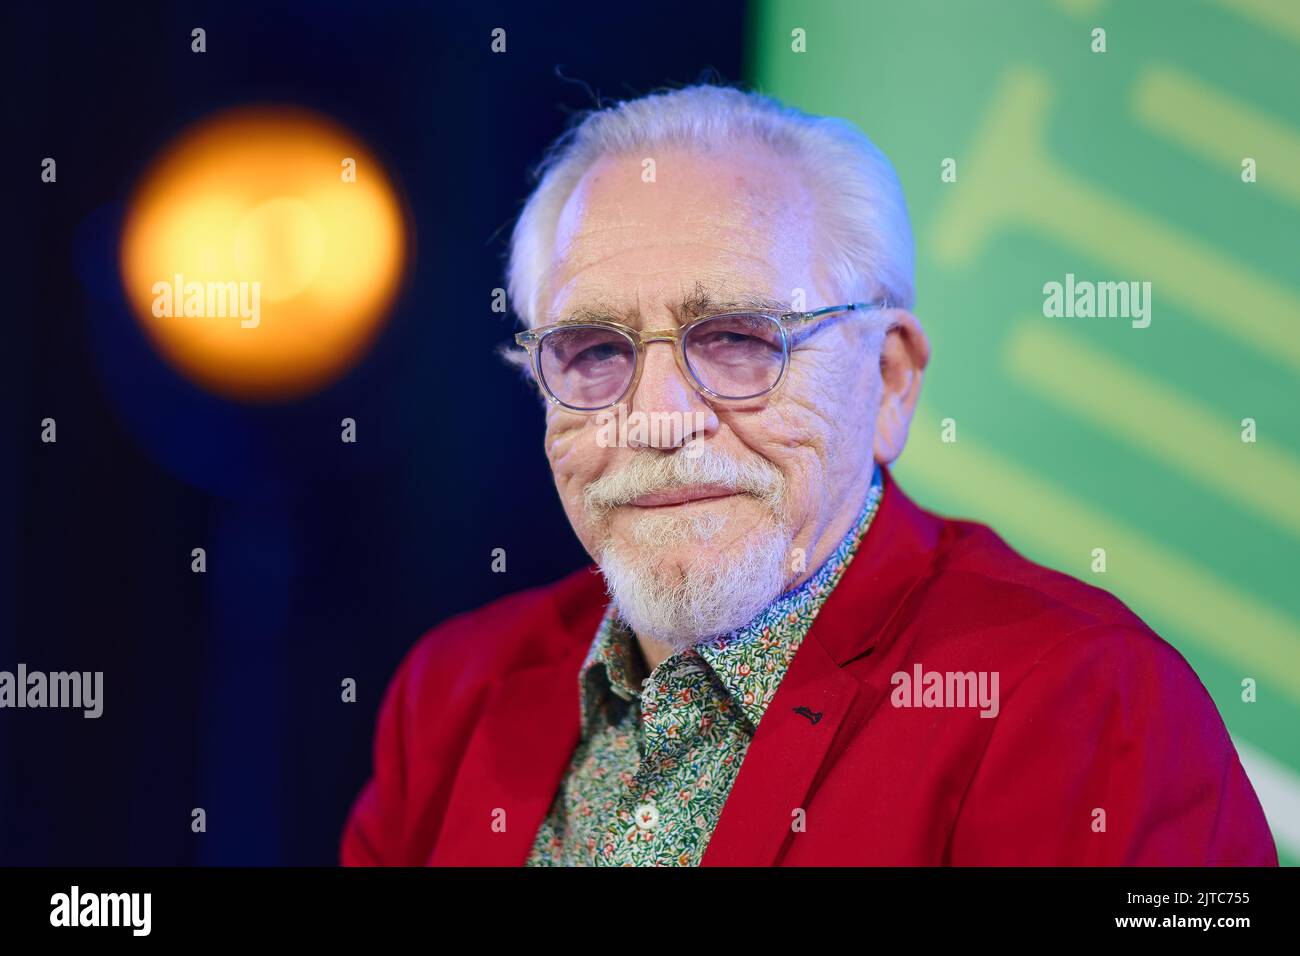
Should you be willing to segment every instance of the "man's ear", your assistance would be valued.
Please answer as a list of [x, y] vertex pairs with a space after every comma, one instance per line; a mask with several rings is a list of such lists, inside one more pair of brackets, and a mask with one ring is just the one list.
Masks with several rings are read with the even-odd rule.
[[930, 358], [930, 347], [927, 336], [915, 316], [904, 310], [894, 310], [891, 316], [892, 322], [881, 349], [880, 364], [882, 388], [880, 408], [876, 423], [873, 452], [875, 460], [882, 465], [889, 465], [900, 455], [906, 442], [911, 421], [918, 401], [923, 372]]

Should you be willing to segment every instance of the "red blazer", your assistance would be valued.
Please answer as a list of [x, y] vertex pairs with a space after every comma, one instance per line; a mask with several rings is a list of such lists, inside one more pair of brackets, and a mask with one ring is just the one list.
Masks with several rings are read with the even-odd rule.
[[[864, 544], [820, 612], [761, 721], [703, 858], [703, 865], [1277, 865], [1276, 850], [1259, 803], [1210, 696], [1183, 658], [1110, 594], [1029, 562], [981, 524], [937, 518], [909, 501], [886, 471], [883, 499]], [[549, 586], [517, 593], [437, 626], [406, 655], [385, 695], [374, 740], [374, 772], [353, 807], [340, 842], [345, 865], [519, 865], [524, 862], [580, 737], [578, 670], [607, 600], [600, 574], [591, 566]], [[1000, 704], [996, 718], [979, 717], [979, 708], [900, 707], [892, 674], [923, 672], [998, 672]]]

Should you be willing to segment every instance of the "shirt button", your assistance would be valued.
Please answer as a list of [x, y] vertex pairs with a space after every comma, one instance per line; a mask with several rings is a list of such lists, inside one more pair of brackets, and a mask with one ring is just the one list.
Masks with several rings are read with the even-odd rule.
[[637, 827], [642, 830], [648, 830], [652, 829], [657, 825], [659, 818], [659, 813], [656, 806], [652, 803], [644, 803], [636, 808], [634, 814]]

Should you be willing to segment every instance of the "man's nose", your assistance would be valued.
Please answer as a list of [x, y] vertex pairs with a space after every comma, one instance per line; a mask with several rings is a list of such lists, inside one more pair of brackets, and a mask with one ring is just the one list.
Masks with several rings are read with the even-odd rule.
[[629, 402], [629, 412], [645, 415], [653, 427], [643, 430], [629, 430], [629, 447], [651, 447], [666, 450], [682, 446], [694, 439], [707, 439], [717, 430], [717, 419], [713, 409], [685, 376], [675, 360], [673, 343], [659, 341], [646, 344], [642, 355], [643, 367], [638, 385]]

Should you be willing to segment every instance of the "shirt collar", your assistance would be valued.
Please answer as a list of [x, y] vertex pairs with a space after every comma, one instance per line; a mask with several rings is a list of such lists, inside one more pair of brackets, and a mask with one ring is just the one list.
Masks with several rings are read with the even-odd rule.
[[[866, 499], [852, 526], [826, 561], [805, 582], [777, 597], [747, 625], [695, 647], [755, 729], [762, 718], [784, 674], [823, 603], [839, 581], [866, 534], [879, 504], [882, 488], [881, 470], [876, 466]], [[597, 709], [610, 693], [626, 702], [640, 697], [646, 669], [632, 629], [618, 618], [612, 601], [606, 610], [579, 673], [584, 736]]]

